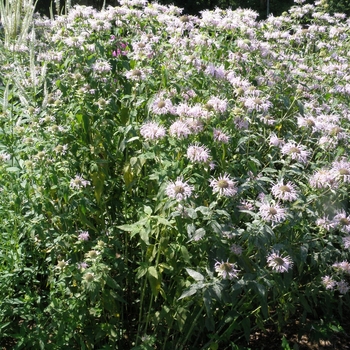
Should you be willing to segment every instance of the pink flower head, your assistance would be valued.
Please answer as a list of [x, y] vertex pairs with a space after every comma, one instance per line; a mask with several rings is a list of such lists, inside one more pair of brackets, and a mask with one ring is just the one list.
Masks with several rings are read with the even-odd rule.
[[224, 175], [218, 177], [218, 179], [212, 179], [210, 183], [210, 185], [213, 189], [213, 193], [217, 193], [221, 196], [232, 197], [236, 194], [238, 190], [235, 182], [230, 178], [228, 174], [225, 173]]
[[322, 283], [326, 289], [333, 290], [337, 283], [329, 276], [327, 275], [323, 277], [322, 278]]
[[279, 205], [275, 204], [264, 203], [260, 206], [259, 211], [260, 214], [262, 219], [268, 222], [277, 223], [284, 221], [286, 217], [285, 209]]
[[271, 191], [275, 198], [277, 198], [286, 201], [293, 201], [297, 199], [298, 195], [294, 184], [289, 181], [285, 184], [283, 180], [283, 179], [278, 182], [272, 187]]
[[192, 194], [193, 186], [189, 185], [185, 180], [184, 182], [182, 177], [178, 177], [176, 181], [172, 182], [169, 182], [167, 186], [165, 191], [168, 197], [175, 199], [179, 201], [189, 198]]
[[140, 133], [146, 140], [154, 140], [162, 138], [166, 135], [166, 131], [164, 127], [154, 122], [147, 122], [141, 126]]
[[77, 174], [75, 178], [70, 180], [70, 187], [73, 189], [80, 189], [87, 186], [88, 185], [90, 185], [90, 181], [84, 179], [81, 175]]
[[89, 239], [89, 235], [88, 231], [81, 231], [79, 235], [78, 234], [78, 239], [81, 240], [85, 241]]
[[201, 145], [197, 143], [194, 144], [188, 147], [187, 152], [187, 157], [191, 162], [206, 163], [210, 158], [210, 153], [207, 147]]
[[293, 262], [289, 256], [287, 255], [283, 257], [279, 252], [280, 251], [275, 251], [268, 255], [267, 260], [268, 266], [272, 268], [275, 271], [280, 273], [287, 272], [292, 268], [293, 264]]
[[221, 261], [222, 262], [217, 261], [215, 264], [215, 271], [224, 279], [230, 279], [230, 280], [238, 277], [238, 274], [239, 270], [235, 269], [235, 264]]
[[306, 147], [302, 145], [298, 145], [294, 142], [293, 141], [286, 143], [281, 149], [281, 151], [283, 155], [287, 155], [291, 157], [291, 159], [295, 160], [301, 163], [305, 163], [307, 162], [310, 155], [310, 151], [306, 150]]

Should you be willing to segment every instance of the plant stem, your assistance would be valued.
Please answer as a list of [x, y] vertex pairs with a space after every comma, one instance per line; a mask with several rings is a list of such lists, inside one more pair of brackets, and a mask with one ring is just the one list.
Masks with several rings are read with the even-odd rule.
[[190, 328], [180, 347], [179, 350], [182, 350], [186, 344], [187, 341], [192, 332], [194, 327], [196, 324], [199, 317], [204, 309], [204, 302], [200, 309], [192, 323]]
[[[147, 333], [147, 329], [150, 317], [153, 300], [154, 299], [157, 297], [152, 295], [154, 294], [151, 294], [151, 298], [147, 315], [146, 320], [144, 331], [146, 333]], [[160, 236], [160, 230], [158, 226], [157, 231], [156, 241], [158, 241], [158, 247], [157, 256], [155, 264], [156, 271], [159, 263], [160, 253], [160, 246], [161, 248], [159, 236]]]
[[147, 279], [147, 275], [146, 273], [144, 280], [142, 288], [141, 296], [140, 301], [140, 309], [138, 323], [137, 333], [135, 342], [135, 346], [139, 345], [138, 344], [138, 341], [140, 338], [141, 325], [142, 315], [142, 309], [144, 298], [145, 291], [146, 287]]

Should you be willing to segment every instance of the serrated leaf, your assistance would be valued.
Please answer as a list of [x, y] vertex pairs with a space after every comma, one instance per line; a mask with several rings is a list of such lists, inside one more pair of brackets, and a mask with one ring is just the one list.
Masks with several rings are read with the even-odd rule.
[[195, 280], [198, 281], [202, 281], [204, 280], [204, 276], [198, 272], [194, 270], [187, 268], [186, 269], [187, 273]]
[[230, 217], [230, 215], [227, 211], [219, 209], [215, 211], [217, 214], [222, 215], [228, 217]]
[[172, 223], [168, 220], [162, 217], [158, 216], [157, 218], [158, 224], [161, 224], [167, 226], [172, 226]]
[[197, 215], [196, 211], [192, 208], [187, 208], [185, 209], [186, 211], [186, 215], [190, 218], [194, 220], [197, 219]]
[[117, 226], [118, 229], [129, 232], [139, 232], [140, 228], [140, 226], [139, 225], [131, 224], [127, 224], [123, 225]]
[[201, 207], [197, 207], [196, 210], [197, 211], [201, 212], [204, 215], [208, 215], [210, 214], [210, 210], [209, 208], [204, 206], [199, 206]]
[[136, 233], [140, 232], [141, 228], [146, 224], [149, 219], [149, 218], [145, 217], [147, 218], [143, 218], [135, 223], [122, 225], [117, 226], [118, 229], [129, 232]]
[[204, 236], [206, 232], [203, 228], [200, 228], [196, 230], [192, 237], [195, 240], [199, 240]]
[[221, 300], [222, 294], [222, 289], [220, 285], [218, 284], [214, 284], [212, 287], [214, 293], [218, 300]]
[[192, 295], [196, 294], [197, 290], [195, 287], [191, 286], [189, 289], [185, 290], [182, 294], [178, 299], [179, 300]]
[[263, 176], [264, 177], [260, 177], [259, 176], [258, 181], [262, 181], [272, 183], [275, 181], [270, 178]]
[[111, 276], [107, 275], [106, 282], [107, 285], [113, 289], [121, 289], [120, 287], [117, 283]]

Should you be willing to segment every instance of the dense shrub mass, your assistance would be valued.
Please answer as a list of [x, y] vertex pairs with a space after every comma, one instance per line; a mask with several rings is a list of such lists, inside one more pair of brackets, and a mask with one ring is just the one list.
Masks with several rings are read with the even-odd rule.
[[0, 344], [17, 349], [243, 349], [255, 331], [271, 327], [282, 330], [286, 324], [297, 320], [301, 331], [316, 339], [330, 337], [332, 331], [340, 331], [342, 318], [349, 310], [350, 236], [349, 184], [350, 180], [349, 137], [350, 109], [349, 21], [341, 14], [329, 15], [321, 3], [305, 4], [300, 0], [283, 16], [258, 21], [256, 12], [246, 9], [205, 11], [199, 16], [182, 15], [181, 8], [138, 0], [122, 0], [120, 6], [98, 11], [91, 7], [75, 6], [67, 14], [50, 19], [37, 16], [29, 20], [30, 2], [18, 12], [2, 6], [0, 10], [4, 27], [1, 36], [0, 113], [0, 229], [1, 278], [0, 283]]

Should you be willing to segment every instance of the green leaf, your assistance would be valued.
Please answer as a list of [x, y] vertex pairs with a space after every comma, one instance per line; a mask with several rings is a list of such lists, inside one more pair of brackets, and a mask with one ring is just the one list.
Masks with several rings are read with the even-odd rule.
[[129, 232], [139, 232], [141, 227], [139, 225], [133, 224], [127, 224], [123, 225], [117, 226], [118, 229]]
[[130, 186], [132, 182], [134, 177], [131, 169], [131, 165], [129, 164], [125, 166], [123, 170], [123, 177], [126, 187], [128, 187]]
[[205, 216], [209, 215], [211, 211], [210, 210], [209, 208], [204, 206], [199, 206], [201, 207], [197, 207], [196, 210], [197, 211], [201, 212], [204, 216]]
[[158, 279], [149, 274], [148, 276], [148, 280], [150, 284], [152, 292], [152, 294], [156, 297], [160, 291], [161, 287], [161, 284], [160, 279]]
[[141, 266], [137, 268], [136, 279], [140, 279], [142, 277], [147, 273], [148, 269], [148, 268], [147, 264], [143, 263], [141, 263]]
[[9, 172], [18, 172], [21, 170], [17, 167], [8, 167], [5, 169]]
[[215, 298], [215, 295], [217, 300], [221, 300], [222, 294], [222, 288], [220, 284], [214, 284], [212, 287], [212, 288], [214, 295]]
[[186, 213], [188, 216], [190, 218], [194, 220], [197, 219], [197, 215], [196, 211], [192, 208], [186, 208]]
[[251, 259], [249, 259], [246, 255], [242, 255], [238, 257], [239, 264], [242, 265], [247, 272], [252, 273], [254, 272], [254, 268], [251, 263]]
[[152, 215], [152, 208], [148, 206], [144, 206], [144, 211], [147, 215], [151, 216], [149, 215]]
[[145, 242], [147, 246], [148, 245], [150, 244], [149, 241], [149, 230], [142, 227], [139, 232], [141, 240]]
[[196, 227], [193, 223], [191, 223], [187, 225], [187, 232], [189, 236], [192, 236], [195, 231]]
[[140, 139], [139, 136], [135, 136], [131, 138], [126, 141], [126, 143], [130, 143], [136, 140], [139, 140]]
[[197, 229], [194, 233], [192, 237], [192, 239], [196, 240], [200, 240], [201, 238], [205, 236], [206, 231], [202, 228], [198, 228], [200, 229]]
[[306, 243], [304, 243], [300, 248], [300, 254], [301, 262], [304, 263], [305, 263], [307, 258], [309, 249], [309, 245]]
[[256, 289], [258, 292], [260, 296], [265, 297], [266, 293], [266, 289], [265, 288], [262, 284], [258, 283], [255, 283]]
[[281, 345], [283, 350], [291, 350], [291, 349], [287, 340], [284, 335], [282, 339], [282, 343]]
[[187, 248], [185, 246], [181, 246], [180, 251], [181, 249], [182, 257], [185, 263], [190, 263], [190, 258]]
[[198, 281], [202, 281], [204, 280], [204, 276], [198, 272], [194, 270], [187, 268], [186, 269], [187, 273], [195, 280]]
[[171, 222], [168, 220], [160, 216], [157, 216], [158, 225], [159, 224], [167, 226], [172, 226], [172, 222]]
[[264, 173], [276, 173], [277, 171], [278, 170], [268, 167], [264, 169], [263, 172]]
[[120, 110], [119, 114], [120, 116], [120, 120], [122, 125], [126, 125], [128, 121], [129, 117], [129, 109], [125, 107], [124, 107]]
[[272, 183], [274, 182], [274, 180], [270, 178], [263, 176], [261, 177], [260, 178], [259, 176], [258, 181], [262, 181]]
[[299, 298], [300, 302], [305, 310], [310, 313], [312, 312], [311, 308], [305, 297], [303, 295], [299, 295]]
[[167, 69], [163, 66], [161, 71], [162, 75], [162, 83], [164, 88], [166, 89], [168, 84], [168, 73]]
[[156, 279], [158, 279], [158, 273], [155, 267], [154, 266], [150, 266], [149, 268], [148, 266], [148, 271], [149, 275], [153, 276]]
[[121, 289], [119, 285], [117, 283], [111, 276], [107, 275], [106, 282], [107, 285], [113, 289], [117, 289], [119, 290]]
[[101, 196], [103, 192], [104, 187], [105, 177], [104, 173], [102, 171], [95, 173], [94, 173], [91, 175], [94, 187], [94, 192], [97, 203], [100, 204]]
[[210, 331], [214, 331], [215, 327], [215, 323], [213, 318], [212, 307], [212, 303], [211, 296], [209, 290], [205, 290], [204, 294], [203, 295], [203, 299], [206, 311], [207, 316], [206, 314], [205, 322], [206, 328]]
[[142, 218], [142, 219], [132, 224], [128, 224], [117, 226], [117, 228], [124, 231], [131, 232], [134, 234], [139, 233], [141, 230], [145, 225], [149, 219], [147, 216], [146, 218]]
[[3, 323], [0, 325], [0, 329], [4, 329], [5, 328], [13, 322], [11, 321]]
[[241, 322], [241, 323], [243, 327], [244, 335], [247, 342], [249, 342], [250, 338], [251, 328], [251, 323], [249, 317], [245, 317]]
[[191, 287], [184, 291], [180, 297], [177, 299], [179, 300], [190, 296], [196, 294], [197, 290], [197, 289], [193, 284]]
[[295, 102], [297, 102], [298, 110], [299, 108], [299, 113], [302, 115], [304, 115], [304, 106], [302, 102], [298, 100]]

